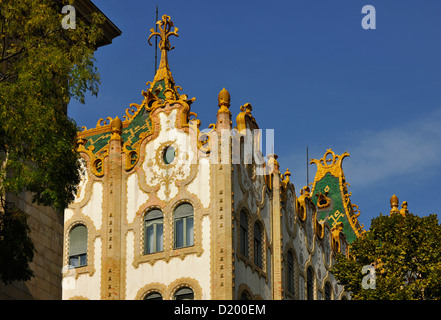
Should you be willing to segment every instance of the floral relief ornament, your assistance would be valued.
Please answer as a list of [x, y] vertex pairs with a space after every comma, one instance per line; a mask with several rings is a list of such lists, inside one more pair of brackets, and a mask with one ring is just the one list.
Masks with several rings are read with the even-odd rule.
[[[178, 188], [175, 182], [184, 180], [189, 176], [191, 163], [191, 151], [187, 148], [185, 143], [180, 143], [182, 139], [176, 139], [174, 140], [167, 140], [160, 143], [154, 154], [150, 154], [150, 158], [146, 159], [146, 163], [145, 167], [146, 171], [146, 184], [152, 187], [157, 187], [159, 184], [158, 196], [161, 200], [166, 201], [173, 198], [178, 193]], [[171, 146], [174, 150], [174, 155], [173, 160], [168, 163], [165, 160], [165, 150]]]

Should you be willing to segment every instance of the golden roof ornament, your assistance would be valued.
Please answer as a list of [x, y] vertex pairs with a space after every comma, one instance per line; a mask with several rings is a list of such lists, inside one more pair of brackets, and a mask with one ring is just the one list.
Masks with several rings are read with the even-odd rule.
[[399, 211], [398, 206], [399, 202], [398, 198], [394, 193], [390, 200], [391, 209], [390, 211], [390, 215], [391, 215], [395, 213], [399, 213]]
[[[146, 91], [142, 91], [142, 95], [144, 96], [144, 100], [141, 106], [136, 104], [131, 104], [131, 107], [135, 106], [139, 111], [144, 105], [149, 112], [159, 107], [164, 107], [167, 103], [171, 104], [178, 102], [186, 107], [187, 116], [190, 109], [190, 105], [197, 99], [195, 98], [188, 99], [187, 94], [178, 94], [177, 89], [183, 90], [180, 86], [176, 86], [168, 63], [168, 51], [175, 49], [171, 45], [169, 40], [170, 36], [174, 36], [179, 37], [178, 33], [178, 28], [174, 26], [169, 15], [163, 15], [161, 20], [157, 21], [158, 29], [159, 33], [152, 28], [150, 30], [151, 33], [148, 39], [148, 43], [151, 45], [150, 39], [155, 36], [160, 37], [160, 41], [158, 45], [161, 51], [161, 59], [158, 69], [152, 82], [146, 82], [151, 87]], [[184, 117], [184, 122], [188, 122], [187, 117]]]
[[[151, 33], [148, 39], [148, 42], [151, 46], [150, 39], [155, 36], [160, 37], [159, 47], [161, 51], [161, 58], [159, 67], [152, 82], [147, 82], [151, 85], [150, 89], [157, 97], [167, 100], [172, 100], [179, 99], [179, 94], [177, 93], [177, 89], [168, 64], [168, 51], [169, 51], [175, 48], [171, 46], [169, 39], [170, 36], [174, 36], [179, 37], [178, 33], [178, 28], [176, 28], [171, 20], [170, 16], [163, 15], [161, 20], [157, 21], [159, 32], [154, 31], [154, 28], [149, 29]], [[170, 30], [173, 26], [173, 31]]]
[[291, 173], [288, 168], [287, 168], [284, 174], [285, 180], [283, 181], [286, 181], [287, 184], [290, 180]]
[[219, 92], [218, 99], [218, 104], [220, 109], [218, 110], [218, 114], [221, 113], [226, 113], [230, 115], [231, 115], [231, 113], [229, 109], [230, 105], [230, 95], [228, 91], [224, 88]]
[[122, 133], [122, 127], [123, 129], [122, 121], [116, 116], [110, 123], [111, 132], [111, 136], [110, 141], [116, 140], [118, 141], [122, 141], [121, 135]]
[[408, 202], [406, 201], [404, 201], [401, 206], [402, 206], [402, 207], [399, 212], [400, 212], [400, 213], [403, 217], [407, 216], [405, 215], [409, 213], [407, 206], [408, 208]]
[[[348, 190], [349, 185], [346, 181], [342, 166], [343, 159], [350, 156], [348, 152], [338, 155], [333, 152], [331, 148], [327, 150], [322, 159], [311, 159], [310, 164], [317, 164], [317, 171], [314, 180], [312, 190], [312, 200], [318, 209], [319, 220], [325, 220], [332, 221], [333, 228], [337, 223], [342, 222], [344, 226], [344, 232], [349, 244], [364, 233], [363, 226], [359, 224], [358, 219], [360, 213], [357, 206], [351, 203], [351, 194]], [[335, 208], [335, 204], [340, 204], [344, 211], [340, 211]]]
[[320, 160], [315, 159], [311, 159], [310, 164], [316, 163], [317, 167], [317, 171], [315, 179], [317, 181], [319, 180], [328, 172], [337, 177], [343, 177], [344, 179], [344, 174], [342, 168], [342, 162], [345, 157], [349, 157], [351, 155], [347, 152], [345, 152], [341, 155], [336, 155], [331, 149], [327, 149], [326, 153], [324, 154], [323, 158], [319, 159]]
[[250, 103], [246, 103], [240, 107], [241, 112], [237, 115], [236, 119], [237, 127], [238, 131], [242, 133], [244, 131], [242, 130], [250, 129], [250, 130], [254, 129], [258, 129], [258, 127], [257, 123], [255, 119], [252, 115], [252, 111], [253, 107]]

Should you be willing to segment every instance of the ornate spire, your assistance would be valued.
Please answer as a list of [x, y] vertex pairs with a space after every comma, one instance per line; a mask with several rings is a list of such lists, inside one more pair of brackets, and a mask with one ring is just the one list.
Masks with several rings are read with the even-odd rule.
[[[153, 28], [149, 29], [151, 33], [148, 39], [148, 42], [151, 46], [150, 39], [154, 36], [159, 36], [161, 40], [158, 45], [161, 51], [161, 58], [159, 67], [153, 80], [150, 84], [151, 84], [150, 90], [158, 97], [165, 100], [174, 100], [179, 98], [173, 77], [168, 64], [168, 51], [169, 51], [175, 48], [171, 46], [169, 39], [170, 36], [174, 36], [178, 37], [178, 28], [175, 27], [169, 16], [163, 15], [161, 20], [157, 21], [158, 28], [160, 32], [155, 32]], [[173, 31], [170, 30], [173, 26]]]

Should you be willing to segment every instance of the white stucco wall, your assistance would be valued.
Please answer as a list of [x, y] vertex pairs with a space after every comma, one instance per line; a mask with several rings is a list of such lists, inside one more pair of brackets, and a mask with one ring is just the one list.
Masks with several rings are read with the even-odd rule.
[[83, 207], [82, 212], [83, 214], [91, 219], [94, 225], [97, 230], [101, 229], [102, 221], [102, 215], [103, 193], [103, 184], [100, 182], [94, 182], [92, 186], [92, 194], [87, 204]]
[[126, 186], [127, 201], [126, 205], [127, 221], [130, 225], [133, 221], [141, 205], [147, 202], [149, 198], [149, 194], [146, 193], [139, 188], [139, 180], [138, 175], [135, 171], [135, 173], [131, 174], [127, 180], [127, 188]]
[[194, 180], [187, 186], [187, 190], [199, 198], [204, 208], [209, 208], [211, 203], [210, 180], [210, 172], [211, 166], [208, 158], [199, 158], [198, 170], [197, 174]]

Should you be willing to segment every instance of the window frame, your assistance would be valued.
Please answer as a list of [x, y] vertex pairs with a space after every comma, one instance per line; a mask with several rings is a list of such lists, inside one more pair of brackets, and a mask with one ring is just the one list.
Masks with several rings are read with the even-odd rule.
[[295, 294], [295, 280], [294, 282], [295, 277], [294, 270], [294, 255], [292, 251], [293, 250], [288, 250], [287, 257], [287, 291], [292, 294]]
[[307, 300], [314, 300], [314, 271], [312, 267], [310, 266], [308, 266], [307, 271], [307, 279], [306, 283], [307, 289], [306, 287]]
[[[195, 300], [195, 294], [193, 289], [187, 286], [186, 286], [179, 288], [173, 295], [173, 300]], [[192, 295], [192, 298], [190, 299], [178, 299], [178, 297], [179, 297], [183, 298], [181, 297], [190, 296], [188, 295]], [[185, 291], [187, 290], [192, 292], [181, 293], [179, 292]]]
[[[174, 209], [173, 214], [173, 225], [174, 237], [173, 249], [179, 249], [194, 246], [194, 230], [195, 230], [194, 209], [193, 205], [187, 202], [185, 202], [180, 204]], [[188, 205], [192, 208], [191, 214], [182, 215], [181, 213], [175, 213], [182, 205]], [[178, 239], [177, 223], [182, 221], [182, 239]], [[189, 232], [188, 228], [188, 224], [191, 219], [192, 229], [193, 231], [189, 236], [188, 232]], [[182, 240], [182, 245], [178, 247], [178, 240]], [[187, 239], [190, 236], [192, 238]]]
[[249, 256], [249, 225], [248, 216], [245, 210], [241, 210], [240, 214], [240, 218], [239, 225], [240, 223], [239, 246], [239, 250], [242, 255], [248, 258]]
[[[150, 292], [145, 296], [143, 300], [152, 300], [152, 301], [156, 300], [160, 301], [158, 300], [164, 300], [162, 294], [160, 292], [156, 291], [151, 291], [153, 292]], [[152, 296], [153, 296], [155, 297], [152, 298], [148, 298]]]
[[328, 281], [326, 281], [324, 287], [324, 300], [332, 300], [332, 286], [330, 282]]
[[[70, 269], [86, 267], [88, 264], [88, 237], [89, 239], [88, 233], [89, 231], [86, 225], [85, 225], [81, 223], [77, 224], [70, 229], [69, 234], [69, 246], [68, 261], [68, 265]], [[79, 252], [77, 253], [72, 254], [73, 245], [72, 242], [72, 231], [73, 233], [75, 229], [79, 230], [76, 228], [84, 228], [85, 230], [85, 235], [86, 239], [81, 241], [84, 248], [83, 250], [79, 250]], [[73, 263], [73, 261], [78, 261], [78, 263]]]
[[[263, 240], [262, 229], [261, 231], [260, 223], [256, 222], [255, 221], [253, 233], [253, 237], [254, 241], [253, 240], [254, 247], [253, 245], [254, 251], [254, 264], [260, 268], [261, 270], [263, 267], [263, 253], [262, 255]], [[256, 238], [256, 231], [258, 231], [258, 235]]]
[[[144, 255], [157, 253], [164, 251], [164, 217], [163, 212], [159, 209], [155, 208], [150, 210], [145, 214], [144, 219]], [[153, 246], [154, 250], [152, 252], [148, 252], [149, 247], [148, 227], [153, 226]], [[158, 245], [159, 245], [157, 237], [158, 227], [160, 225], [162, 225], [162, 241], [162, 245], [159, 249]], [[151, 215], [150, 217], [149, 219], [149, 215]]]

